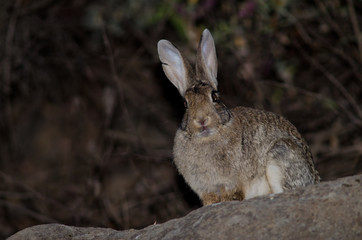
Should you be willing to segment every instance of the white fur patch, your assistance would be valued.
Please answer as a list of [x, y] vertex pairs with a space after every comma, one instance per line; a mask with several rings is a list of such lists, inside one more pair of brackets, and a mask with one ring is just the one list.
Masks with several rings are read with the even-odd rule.
[[270, 194], [270, 187], [267, 180], [266, 180], [265, 176], [260, 178], [255, 179], [250, 182], [249, 186], [246, 187], [245, 192], [245, 199], [248, 199], [259, 196]]
[[276, 164], [272, 162], [267, 165], [266, 172], [267, 177], [269, 184], [271, 188], [272, 193], [279, 193], [283, 192], [282, 182], [283, 178], [282, 172], [280, 167], [276, 165]]

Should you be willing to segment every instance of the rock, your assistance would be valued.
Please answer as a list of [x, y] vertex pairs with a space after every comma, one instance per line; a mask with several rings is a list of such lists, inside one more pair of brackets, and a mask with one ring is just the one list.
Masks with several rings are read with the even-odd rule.
[[59, 224], [52, 224], [40, 225], [24, 229], [7, 239], [12, 240], [40, 240], [75, 239], [79, 240], [98, 239], [110, 240], [123, 239], [241, 239], [362, 239], [362, 175], [357, 175], [302, 188], [280, 194], [260, 197], [239, 202], [225, 202], [211, 205], [200, 208], [179, 219], [174, 219], [162, 224], [152, 225], [140, 230], [117, 231], [112, 229], [98, 228], [72, 227]]

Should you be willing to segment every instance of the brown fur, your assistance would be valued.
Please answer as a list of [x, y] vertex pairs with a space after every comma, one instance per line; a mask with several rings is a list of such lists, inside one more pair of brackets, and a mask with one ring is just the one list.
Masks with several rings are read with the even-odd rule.
[[201, 197], [203, 205], [208, 205], [219, 202], [230, 201], [237, 200], [241, 201], [245, 199], [244, 198], [243, 191], [240, 189], [235, 189], [231, 191], [227, 191], [224, 187], [221, 187], [218, 193], [212, 192], [208, 193], [204, 193]]
[[239, 107], [230, 110], [220, 101], [217, 91], [217, 63], [214, 43], [210, 33], [205, 29], [199, 46], [195, 74], [181, 54], [172, 44], [165, 40], [161, 40], [158, 45], [159, 56], [166, 74], [170, 80], [177, 88], [187, 103], [187, 108], [180, 128], [176, 133], [173, 152], [176, 166], [187, 182], [200, 197], [204, 205], [222, 201], [241, 200], [261, 195], [280, 192], [285, 190], [318, 182], [320, 179], [315, 169], [309, 147], [294, 126], [284, 118], [272, 113], [254, 109]]

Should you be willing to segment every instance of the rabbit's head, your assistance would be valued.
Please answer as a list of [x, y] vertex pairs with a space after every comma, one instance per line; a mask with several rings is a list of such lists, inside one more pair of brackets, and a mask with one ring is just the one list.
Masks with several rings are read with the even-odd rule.
[[231, 113], [220, 100], [217, 88], [217, 62], [215, 46], [213, 39], [209, 31], [205, 29], [202, 35], [197, 53], [196, 65], [195, 72], [187, 61], [173, 44], [166, 40], [160, 40], [158, 43], [158, 51], [160, 60], [164, 71], [169, 80], [175, 85], [179, 92], [184, 98], [186, 110], [181, 126], [181, 130], [186, 131], [193, 136], [202, 137], [208, 137], [217, 132], [219, 127], [230, 121], [231, 117]]

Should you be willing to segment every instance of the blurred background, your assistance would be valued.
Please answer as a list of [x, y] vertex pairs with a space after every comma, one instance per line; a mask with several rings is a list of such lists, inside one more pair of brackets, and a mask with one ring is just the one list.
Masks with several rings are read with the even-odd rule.
[[158, 57], [156, 47], [158, 40], [165, 38], [177, 45], [193, 63], [200, 34], [207, 27], [215, 38], [219, 64], [219, 88], [224, 102], [230, 107], [241, 105], [275, 112], [284, 116], [296, 125], [311, 147], [317, 168], [324, 181], [362, 173], [362, 2], [350, 0], [301, 1], [285, 0], [245, 0], [241, 1], [199, 0], [5, 0], [0, 3], [0, 239], [28, 226], [54, 222], [78, 226], [110, 227], [118, 230], [137, 228], [183, 216], [202, 205], [178, 174], [172, 162], [173, 137], [184, 112], [182, 100], [177, 91], [164, 75]]

